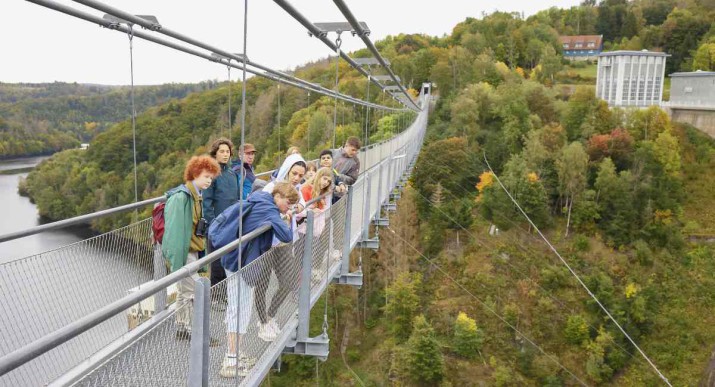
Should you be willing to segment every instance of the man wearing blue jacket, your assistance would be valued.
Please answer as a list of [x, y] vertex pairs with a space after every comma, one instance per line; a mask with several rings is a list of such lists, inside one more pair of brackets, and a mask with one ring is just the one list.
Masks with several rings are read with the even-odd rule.
[[[232, 378], [239, 376], [246, 376], [251, 368], [255, 363], [255, 359], [249, 357], [239, 351], [241, 336], [246, 333], [253, 303], [253, 287], [262, 285], [263, 281], [268, 282], [270, 278], [263, 278], [264, 270], [255, 265], [261, 266], [272, 263], [262, 261], [270, 257], [262, 258], [247, 270], [252, 274], [246, 275], [245, 271], [239, 275], [235, 275], [239, 268], [238, 253], [229, 253], [222, 257], [221, 262], [226, 271], [228, 278], [228, 306], [226, 314], [226, 321], [229, 346], [220, 373], [221, 377]], [[270, 225], [271, 229], [249, 242], [242, 244], [241, 253], [241, 267], [248, 266], [271, 248], [274, 235], [280, 242], [289, 243], [293, 238], [293, 234], [283, 217], [290, 219], [292, 215], [290, 208], [298, 202], [299, 196], [294, 187], [289, 182], [280, 182], [275, 185], [272, 193], [261, 191], [254, 192], [243, 205], [244, 214], [242, 225], [242, 234], [246, 235], [264, 225]], [[237, 283], [240, 279], [240, 302], [239, 301]]]
[[[225, 209], [234, 204], [239, 200], [239, 190], [236, 172], [228, 165], [233, 153], [233, 143], [228, 138], [219, 138], [213, 142], [211, 146], [210, 155], [219, 163], [221, 174], [215, 178], [209, 188], [203, 191], [203, 211], [204, 217], [209, 225], [213, 221], [215, 217], [222, 213]], [[211, 263], [210, 278], [212, 287], [227, 277], [220, 261], [217, 260]], [[206, 253], [210, 253], [212, 249], [211, 245], [207, 247]]]
[[253, 165], [255, 159], [256, 149], [254, 145], [246, 142], [239, 150], [239, 160], [233, 163], [233, 169], [237, 176], [238, 185], [241, 186], [242, 168], [246, 176], [244, 177], [241, 193], [241, 200], [245, 199], [252, 191], [252, 185], [256, 178]]

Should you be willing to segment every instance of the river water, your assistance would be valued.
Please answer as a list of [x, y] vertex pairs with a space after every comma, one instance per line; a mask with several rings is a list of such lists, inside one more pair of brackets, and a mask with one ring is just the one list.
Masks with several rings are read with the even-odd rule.
[[[22, 230], [41, 224], [41, 220], [36, 207], [28, 198], [20, 196], [17, 189], [19, 180], [27, 176], [28, 172], [48, 156], [36, 157], [0, 161], [0, 200], [2, 211], [2, 220], [0, 224], [0, 234], [4, 234]], [[0, 244], [0, 264], [53, 249], [84, 239], [91, 234], [87, 227], [78, 226], [70, 228], [42, 233], [6, 242]]]
[[[41, 233], [0, 244], [0, 357], [10, 353], [126, 295], [129, 290], [151, 279], [153, 256], [147, 242], [140, 244], [134, 243], [139, 237], [149, 241], [150, 223], [145, 221], [115, 232], [89, 239], [93, 234], [86, 225]], [[127, 313], [120, 313], [78, 337], [0, 377], [0, 386], [34, 386], [47, 384], [93, 353], [128, 331]], [[0, 219], [0, 235], [22, 230], [41, 224], [37, 209], [28, 199], [19, 195], [17, 189], [18, 181], [46, 157], [0, 161], [0, 196], [2, 212]]]

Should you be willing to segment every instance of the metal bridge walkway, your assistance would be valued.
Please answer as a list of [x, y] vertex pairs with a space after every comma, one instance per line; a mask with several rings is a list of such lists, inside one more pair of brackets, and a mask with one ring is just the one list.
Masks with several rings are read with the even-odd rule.
[[[242, 278], [251, 285], [242, 284], [238, 316], [226, 319], [226, 297], [239, 291], [237, 274], [211, 288], [196, 273], [198, 269], [238, 246], [238, 241], [207, 256], [198, 262], [165, 276], [150, 241], [151, 218], [108, 233], [52, 251], [0, 265], [0, 305], [4, 312], [0, 319], [3, 341], [0, 345], [0, 386], [44, 385], [149, 386], [197, 385], [207, 381], [212, 385], [259, 385], [282, 352], [326, 357], [329, 346], [328, 336], [308, 337], [308, 321], [310, 310], [331, 283], [361, 286], [362, 278], [357, 264], [349, 261], [350, 251], [356, 247], [377, 248], [379, 240], [369, 238], [372, 223], [384, 222], [381, 211], [391, 211], [420, 150], [430, 110], [424, 107], [409, 128], [391, 139], [362, 149], [359, 156], [362, 166], [361, 175], [348, 194], [322, 214], [310, 215], [302, 237], [291, 245], [273, 248], [258, 260], [241, 269]], [[227, 324], [236, 325], [233, 318], [241, 319], [240, 326], [247, 322], [247, 330], [239, 345], [239, 352], [255, 358], [256, 363], [245, 378], [222, 379], [219, 373], [227, 346]], [[197, 289], [192, 320], [194, 331], [191, 340], [176, 338], [176, 315], [189, 306], [169, 303], [175, 282], [190, 276], [196, 279]], [[270, 309], [270, 302], [282, 292], [286, 297], [273, 305], [276, 320], [281, 329], [275, 340], [268, 343], [257, 336], [258, 307]], [[265, 297], [256, 303], [257, 289], [265, 285]], [[429, 95], [420, 97], [423, 107], [429, 104]], [[245, 242], [256, 236], [246, 235]], [[201, 335], [202, 326], [209, 334]]]

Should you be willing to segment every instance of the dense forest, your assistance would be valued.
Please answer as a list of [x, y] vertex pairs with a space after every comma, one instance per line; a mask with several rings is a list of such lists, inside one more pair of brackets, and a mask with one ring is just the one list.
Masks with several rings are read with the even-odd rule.
[[[672, 70], [691, 70], [713, 34], [713, 3], [653, 1], [587, 3], [567, 10], [552, 8], [525, 19], [518, 14], [496, 13], [463, 21], [447, 36], [398, 35], [375, 43], [409, 87], [433, 80], [437, 93], [423, 149], [389, 226], [373, 230], [380, 237], [380, 251], [353, 251], [362, 256], [364, 279], [362, 290], [332, 286], [321, 302], [329, 303], [331, 354], [326, 363], [298, 356], [283, 356], [283, 372], [270, 374], [266, 385], [341, 385], [427, 385], [568, 386], [581, 384], [638, 386], [661, 384], [659, 377], [563, 265], [567, 262], [673, 385], [696, 385], [704, 377], [715, 341], [714, 247], [697, 241], [697, 236], [715, 234], [714, 192], [715, 141], [690, 126], [674, 122], [658, 106], [640, 110], [611, 109], [595, 96], [593, 86], [582, 85], [565, 94], [554, 86], [563, 67], [557, 36], [563, 33], [603, 33], [610, 48], [681, 50], [668, 60]], [[225, 85], [148, 109], [137, 121], [140, 198], [155, 197], [179, 182], [185, 159], [204, 152], [212, 139], [222, 135], [240, 136], [240, 84]], [[133, 201], [131, 126], [126, 120], [98, 135], [88, 151], [69, 150], [56, 154], [31, 173], [23, 187], [46, 216], [59, 219]], [[253, 77], [247, 83], [246, 140], [257, 145], [259, 170], [275, 168], [289, 145], [298, 145], [309, 158], [332, 144], [334, 100]], [[370, 142], [386, 138], [405, 127], [412, 114], [370, 113]], [[339, 103], [336, 126], [337, 141], [362, 133], [366, 110]], [[299, 77], [330, 87], [334, 76], [331, 61], [323, 60], [295, 70]], [[364, 98], [366, 80], [341, 63], [339, 91]], [[129, 215], [95, 224], [100, 231], [129, 222]], [[539, 238], [537, 226], [560, 253], [563, 263]], [[318, 303], [311, 327], [319, 330], [324, 308]], [[506, 188], [533, 222], [529, 223], [505, 192]], [[393, 102], [373, 89], [370, 95], [382, 103]], [[228, 87], [232, 87], [232, 116], [228, 115]]]
[[[110, 86], [55, 82], [50, 84], [12, 84], [0, 83], [0, 158], [6, 158], [53, 153], [63, 149], [76, 148], [82, 142], [89, 142], [97, 135], [113, 125], [130, 117], [130, 88], [125, 86]], [[190, 93], [210, 89], [216, 86], [216, 82], [211, 81], [198, 84], [170, 84], [155, 86], [136, 86], [135, 91], [135, 100], [137, 112], [173, 99], [181, 99]]]

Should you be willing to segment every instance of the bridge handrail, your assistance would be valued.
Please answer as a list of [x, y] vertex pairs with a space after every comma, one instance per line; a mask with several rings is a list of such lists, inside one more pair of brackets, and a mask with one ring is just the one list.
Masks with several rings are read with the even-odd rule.
[[[190, 276], [202, 267], [211, 263], [227, 253], [236, 249], [240, 243], [238, 239], [192, 263], [188, 264], [174, 272], [146, 286], [135, 292], [109, 304], [75, 321], [28, 344], [0, 358], [0, 375], [4, 374], [56, 347], [107, 320], [115, 315], [124, 311], [133, 305], [145, 299], [175, 283]], [[249, 242], [270, 229], [271, 225], [265, 225], [243, 236], [241, 243]]]
[[[8, 233], [0, 235], [0, 243], [9, 241], [45, 232], [59, 229], [78, 224], [85, 223], [92, 220], [140, 208], [152, 204], [158, 203], [166, 200], [166, 195], [161, 196], [103, 210], [41, 225], [18, 231]], [[400, 132], [388, 139], [362, 147], [360, 152], [365, 152], [405, 133], [414, 123], [414, 120]], [[261, 177], [270, 176], [276, 169], [256, 174], [256, 177]], [[360, 172], [359, 176], [362, 176], [375, 166], [373, 166]], [[318, 161], [317, 159], [310, 161], [312, 162]], [[397, 150], [401, 150], [404, 146]]]
[[[244, 244], [251, 241], [270, 229], [271, 225], [264, 225], [255, 230], [219, 249], [192, 263], [186, 265], [174, 272], [143, 287], [137, 291], [111, 303], [79, 319], [24, 346], [0, 358], [0, 376], [56, 347], [74, 338], [143, 300], [179, 281], [192, 275], [202, 267], [210, 264], [238, 247], [240, 243]], [[328, 192], [306, 202], [306, 207], [327, 197]], [[158, 202], [160, 198], [147, 200]]]

